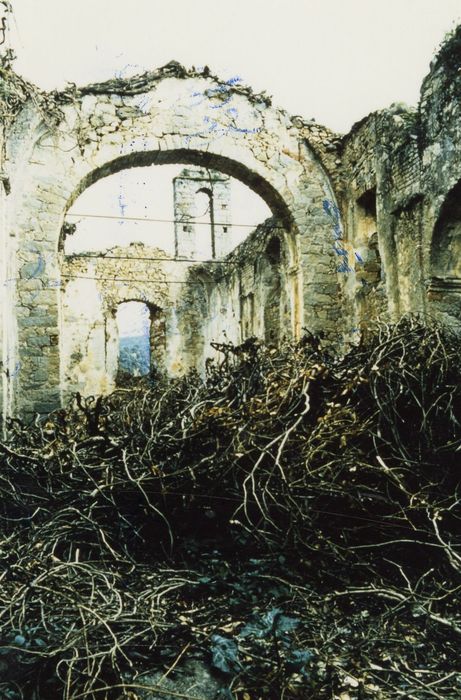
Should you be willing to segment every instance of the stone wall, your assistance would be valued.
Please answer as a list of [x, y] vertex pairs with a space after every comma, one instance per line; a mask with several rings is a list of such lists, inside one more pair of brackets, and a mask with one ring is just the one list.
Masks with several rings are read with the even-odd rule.
[[144, 302], [151, 311], [152, 334], [151, 355], [156, 370], [174, 377], [192, 368], [204, 373], [207, 358], [216, 356], [211, 343], [227, 342], [240, 343], [250, 337], [256, 337], [275, 346], [285, 339], [299, 336], [301, 283], [294, 242], [278, 221], [270, 219], [258, 228], [234, 251], [217, 264], [201, 264], [170, 258], [164, 251], [139, 244], [113, 248], [101, 253], [87, 253], [63, 256], [61, 263], [60, 308], [60, 337], [61, 369], [60, 385], [64, 400], [77, 391], [84, 395], [108, 393], [115, 388], [118, 365], [119, 338], [115, 318], [118, 306], [127, 301]]
[[124, 247], [116, 247], [99, 254], [82, 254], [64, 257], [62, 265], [61, 306], [61, 385], [66, 397], [76, 391], [87, 394], [107, 393], [114, 389], [118, 366], [118, 332], [115, 319], [118, 306], [125, 301], [142, 301], [150, 308], [153, 334], [151, 348], [154, 368], [171, 376], [177, 376], [192, 368], [203, 371], [208, 346], [205, 342], [204, 330], [209, 318], [214, 318], [219, 328], [229, 319], [210, 303], [211, 287], [206, 285], [206, 277], [201, 265], [171, 258], [162, 250], [145, 246], [139, 243]]
[[343, 203], [347, 237], [353, 250], [349, 257], [350, 265], [356, 272], [355, 286], [348, 289], [349, 306], [359, 327], [371, 319], [379, 317], [397, 319], [402, 313], [420, 308], [421, 282], [420, 246], [418, 221], [420, 166], [418, 139], [419, 129], [416, 110], [397, 104], [386, 110], [373, 114], [355, 126], [344, 139], [343, 167], [348, 176]]
[[[371, 315], [396, 319], [403, 313], [410, 311], [436, 317], [459, 329], [461, 318], [461, 277], [459, 267], [459, 253], [461, 249], [461, 227], [459, 201], [461, 190], [461, 28], [457, 28], [447, 40], [431, 64], [430, 71], [422, 85], [420, 102], [416, 110], [399, 104], [371, 115], [355, 126], [343, 141], [342, 165], [347, 185], [341, 198], [348, 239], [352, 245], [360, 244], [361, 231], [372, 224], [362, 204], [375, 197], [377, 246], [381, 268], [381, 283], [376, 279], [372, 284], [379, 301]], [[358, 298], [365, 290], [349, 290], [349, 300], [359, 322], [368, 317], [368, 303], [364, 316]], [[361, 283], [359, 272], [356, 280]]]
[[427, 297], [427, 312], [443, 319], [460, 331], [461, 313], [461, 273], [458, 255], [460, 251], [460, 218], [459, 197], [461, 186], [461, 27], [458, 27], [445, 43], [431, 65], [431, 71], [423, 82], [420, 105], [422, 140], [422, 189], [424, 196], [422, 211], [423, 278]]
[[202, 325], [201, 343], [204, 349], [204, 359], [215, 356], [211, 342], [230, 342], [237, 344], [254, 337], [276, 347], [281, 341], [300, 336], [302, 297], [300, 270], [295, 243], [292, 237], [276, 219], [270, 219], [255, 230], [246, 240], [224, 259], [221, 265], [205, 265], [201, 268], [189, 270], [191, 278], [201, 278], [206, 292], [206, 316]]

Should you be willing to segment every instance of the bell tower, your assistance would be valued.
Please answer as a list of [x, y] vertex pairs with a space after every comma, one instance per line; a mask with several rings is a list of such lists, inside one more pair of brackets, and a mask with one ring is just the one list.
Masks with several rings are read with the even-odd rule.
[[219, 172], [202, 168], [186, 168], [178, 176], [173, 179], [174, 197], [175, 243], [175, 256], [193, 259], [220, 259], [232, 249], [231, 223], [231, 214], [230, 210], [231, 200], [230, 178]]

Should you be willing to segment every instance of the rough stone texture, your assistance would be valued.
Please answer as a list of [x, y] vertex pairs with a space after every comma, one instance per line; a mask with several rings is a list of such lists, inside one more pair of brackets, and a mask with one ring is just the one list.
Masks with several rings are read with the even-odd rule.
[[[218, 259], [232, 250], [231, 233], [231, 219], [230, 178], [214, 171], [195, 168], [196, 169], [184, 169], [180, 175], [173, 180], [174, 190], [175, 250], [175, 254], [180, 257], [196, 259], [202, 257]], [[200, 193], [205, 196], [199, 198]]]
[[60, 309], [61, 361], [60, 384], [64, 399], [77, 391], [85, 395], [109, 392], [114, 389], [118, 366], [118, 333], [115, 318], [119, 304], [129, 301], [143, 301], [151, 312], [151, 353], [156, 369], [175, 377], [192, 367], [204, 373], [207, 358], [215, 355], [211, 342], [240, 342], [251, 336], [257, 336], [274, 345], [299, 333], [300, 280], [299, 267], [294, 264], [295, 246], [281, 224], [271, 219], [254, 231], [243, 244], [217, 264], [208, 263], [198, 264], [170, 258], [163, 250], [147, 247], [140, 243], [111, 249], [102, 254], [76, 254], [63, 257], [61, 265]]
[[239, 343], [250, 337], [258, 337], [275, 346], [283, 340], [298, 336], [300, 331], [300, 299], [301, 293], [299, 267], [297, 263], [295, 242], [291, 236], [276, 219], [270, 219], [255, 230], [237, 249], [226, 257], [222, 265], [205, 265], [199, 273], [207, 279], [208, 299], [208, 314], [203, 325], [203, 342], [207, 356], [211, 356], [210, 343], [214, 341]]
[[144, 301], [150, 310], [152, 339], [151, 348], [157, 369], [173, 374], [178, 359], [176, 349], [169, 347], [176, 342], [172, 327], [172, 317], [177, 299], [181, 294], [180, 289], [186, 278], [187, 268], [170, 260], [164, 251], [139, 244], [132, 244], [126, 247], [114, 247], [102, 255], [92, 253], [65, 256], [61, 265], [61, 300], [60, 319], [61, 341], [61, 389], [66, 397], [73, 392], [78, 391], [83, 394], [107, 393], [114, 389], [118, 365], [118, 332], [116, 322], [116, 314], [119, 304], [128, 301]]
[[[31, 415], [55, 407], [72, 391], [108, 391], [114, 386], [115, 364], [114, 307], [126, 300], [146, 301], [158, 328], [155, 362], [171, 375], [193, 367], [203, 371], [212, 340], [241, 341], [253, 334], [275, 344], [285, 336], [299, 337], [302, 327], [324, 335], [323, 342], [340, 350], [354, 342], [363, 327], [376, 318], [395, 319], [408, 310], [438, 316], [457, 328], [461, 322], [461, 209], [458, 203], [461, 190], [461, 30], [457, 29], [442, 48], [422, 86], [421, 100], [417, 110], [398, 104], [368, 116], [344, 136], [273, 107], [267, 94], [257, 95], [237, 82], [222, 82], [207, 69], [188, 71], [175, 62], [145, 75], [44, 95], [11, 74], [19, 84], [11, 114], [2, 107], [1, 191], [2, 301], [0, 306], [3, 367], [3, 414]], [[99, 179], [124, 168], [181, 162], [189, 169], [177, 181], [176, 205], [186, 219], [194, 209], [197, 192], [212, 193], [215, 220], [222, 224], [215, 241], [216, 265], [166, 259], [165, 254], [137, 246], [110, 252], [129, 257], [129, 261], [68, 259], [62, 253], [67, 211], [79, 194]], [[224, 229], [233, 214], [226, 209], [227, 176], [235, 176], [261, 196], [274, 216], [230, 254]], [[196, 249], [196, 229], [178, 231], [178, 255], [190, 256]], [[128, 282], [120, 288], [109, 279], [124, 274]], [[76, 277], [108, 277], [105, 284]], [[134, 286], [134, 277], [145, 275], [147, 282]]]
[[261, 195], [297, 241], [297, 254], [305, 263], [306, 305], [300, 312], [305, 322], [315, 330], [324, 328], [332, 334], [338, 333], [335, 323], [340, 316], [340, 297], [331, 295], [327, 306], [323, 287], [338, 288], [330, 267], [314, 265], [317, 258], [332, 259], [331, 226], [322, 209], [323, 198], [335, 199], [328, 177], [297, 128], [285, 113], [268, 105], [267, 98], [252, 95], [247, 89], [220, 83], [206, 74], [188, 73], [173, 63], [164, 69], [128, 82], [108, 83], [56, 96], [63, 116], [59, 122], [45, 123], [34, 102], [27, 102], [12, 127], [6, 149], [12, 192], [10, 196], [7, 254], [12, 266], [9, 311], [13, 328], [7, 342], [9, 353], [21, 363], [19, 374], [9, 380], [13, 384], [7, 411], [27, 414], [49, 410], [63, 399], [61, 378], [66, 356], [60, 313], [62, 262], [58, 252], [62, 245], [61, 231], [66, 212], [78, 195], [99, 178], [124, 168], [140, 165], [181, 162], [217, 170], [240, 179]]

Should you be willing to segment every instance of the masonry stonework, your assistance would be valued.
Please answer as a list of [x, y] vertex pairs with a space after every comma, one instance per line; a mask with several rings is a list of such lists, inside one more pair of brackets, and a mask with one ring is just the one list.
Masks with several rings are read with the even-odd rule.
[[[368, 116], [343, 135], [274, 107], [269, 98], [235, 82], [225, 83], [205, 69], [188, 71], [176, 62], [147, 74], [44, 95], [9, 70], [4, 70], [9, 89], [1, 107], [0, 192], [2, 249], [0, 323], [3, 389], [1, 396], [3, 414], [30, 417], [57, 407], [73, 393], [106, 393], [114, 389], [117, 373], [116, 307], [127, 301], [144, 301], [151, 315], [153, 361], [158, 370], [174, 376], [193, 368], [202, 373], [217, 341], [241, 342], [252, 335], [272, 345], [300, 336], [304, 329], [322, 336], [322, 343], [341, 353], [356, 341], [374, 319], [395, 320], [408, 311], [437, 317], [459, 331], [461, 321], [461, 28], [444, 43], [422, 87], [418, 108], [397, 104]], [[176, 255], [140, 244], [111, 248], [97, 257], [65, 254], [63, 242], [70, 229], [65, 216], [78, 196], [99, 179], [127, 168], [179, 163], [185, 168], [175, 182]], [[230, 234], [233, 214], [229, 205], [229, 177], [237, 178], [263, 198], [273, 215], [233, 251]]]
[[198, 168], [192, 169], [185, 169], [173, 180], [174, 190], [175, 250], [176, 256], [194, 259], [203, 256], [215, 259], [220, 258], [232, 250], [231, 235], [231, 215], [230, 178], [217, 172]]

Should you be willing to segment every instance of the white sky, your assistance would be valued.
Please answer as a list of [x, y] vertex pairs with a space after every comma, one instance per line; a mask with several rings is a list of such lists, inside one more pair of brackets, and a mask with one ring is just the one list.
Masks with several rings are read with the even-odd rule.
[[147, 306], [141, 302], [133, 301], [120, 304], [117, 308], [116, 320], [120, 337], [128, 337], [141, 336], [148, 337], [150, 329], [150, 321], [149, 312]]
[[353, 123], [371, 111], [396, 101], [417, 102], [421, 80], [427, 72], [432, 55], [446, 32], [461, 20], [461, 0], [231, 0], [53, 0], [13, 0], [15, 19], [11, 31], [11, 42], [17, 53], [16, 70], [43, 88], [63, 87], [67, 80], [81, 84], [110, 78], [130, 63], [136, 72], [157, 67], [173, 59], [189, 66], [209, 65], [212, 71], [225, 78], [238, 74], [252, 87], [272, 94], [276, 105], [341, 131], [347, 131]]
[[[184, 165], [162, 165], [125, 170], [100, 180], [81, 195], [69, 211], [68, 221], [77, 224], [77, 231], [64, 242], [66, 254], [108, 248], [118, 245], [127, 245], [132, 242], [142, 242], [147, 245], [161, 248], [174, 256], [173, 189], [172, 179], [182, 171]], [[230, 242], [229, 251], [242, 241], [252, 230], [249, 225], [255, 226], [271, 215], [269, 208], [262, 199], [239, 181], [231, 179], [231, 202], [230, 209], [233, 226], [229, 228]], [[211, 259], [211, 243], [209, 225], [196, 225], [198, 240], [203, 242], [197, 252], [198, 259]], [[108, 219], [77, 217], [72, 214], [94, 214], [120, 218], [122, 214], [126, 219]], [[145, 221], [131, 221], [136, 217], [157, 220]], [[234, 226], [243, 223], [244, 227]]]
[[[9, 40], [17, 55], [15, 70], [44, 89], [63, 88], [66, 82], [81, 84], [105, 80], [121, 72], [126, 76], [158, 67], [174, 59], [189, 67], [207, 65], [224, 79], [237, 75], [257, 91], [265, 90], [273, 96], [275, 105], [343, 132], [369, 112], [400, 101], [416, 105], [422, 80], [429, 70], [429, 63], [446, 32], [461, 21], [461, 0], [232, 0], [56, 0], [13, 0], [14, 15]], [[100, 181], [77, 200], [72, 212], [120, 215], [119, 195], [123, 191], [126, 216], [148, 216], [154, 218], [172, 218], [172, 178], [182, 167], [156, 166], [149, 169], [133, 169]], [[112, 245], [118, 241], [123, 227], [125, 240], [145, 240], [171, 251], [172, 227], [87, 220], [79, 242], [68, 241], [74, 249]], [[268, 210], [258, 197], [238, 183], [233, 187], [234, 223], [255, 223], [265, 218]]]

